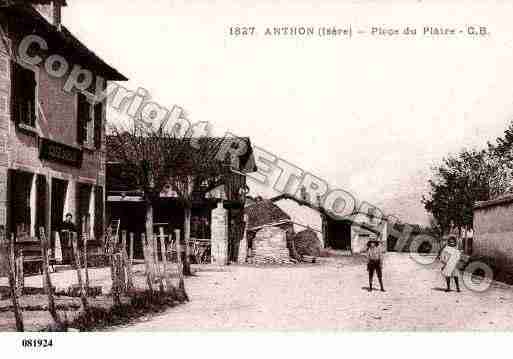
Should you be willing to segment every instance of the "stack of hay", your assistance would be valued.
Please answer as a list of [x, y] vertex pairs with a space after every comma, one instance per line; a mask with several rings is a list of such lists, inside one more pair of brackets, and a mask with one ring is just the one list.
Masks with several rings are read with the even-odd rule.
[[252, 262], [256, 264], [287, 264], [292, 263], [290, 258], [286, 240], [286, 232], [280, 228], [272, 227], [265, 227], [256, 233], [254, 241]]
[[315, 232], [311, 229], [306, 229], [296, 234], [293, 239], [295, 249], [298, 255], [305, 259], [305, 257], [311, 257], [314, 262], [315, 257], [319, 257], [321, 253], [321, 244]]

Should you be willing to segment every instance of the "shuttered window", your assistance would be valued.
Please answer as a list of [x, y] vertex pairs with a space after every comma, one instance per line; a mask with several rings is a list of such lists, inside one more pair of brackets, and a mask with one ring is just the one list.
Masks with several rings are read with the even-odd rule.
[[94, 145], [93, 141], [95, 141], [95, 131], [94, 124], [96, 115], [94, 114], [95, 110], [95, 107], [85, 94], [79, 93], [78, 96], [78, 112], [77, 135], [77, 139], [78, 143], [90, 146]]
[[99, 102], [95, 104], [94, 109], [94, 142], [95, 148], [100, 149], [101, 147], [102, 136], [103, 120], [103, 103]]
[[25, 68], [13, 61], [13, 69], [12, 73], [13, 77], [12, 82], [12, 102], [13, 116], [14, 120], [17, 124], [21, 124], [32, 127], [35, 127], [36, 123], [36, 87], [37, 85], [34, 71]]

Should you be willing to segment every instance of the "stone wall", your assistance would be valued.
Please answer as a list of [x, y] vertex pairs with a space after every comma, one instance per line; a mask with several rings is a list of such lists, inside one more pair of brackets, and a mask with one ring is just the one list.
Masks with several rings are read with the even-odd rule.
[[279, 264], [284, 263], [291, 263], [289, 254], [289, 250], [287, 246], [286, 231], [275, 227], [265, 227], [257, 231], [253, 241], [253, 263], [275, 263]]
[[474, 213], [474, 217], [473, 256], [481, 258], [490, 263], [494, 267], [496, 279], [508, 282], [513, 284], [513, 197], [508, 200], [475, 208]]

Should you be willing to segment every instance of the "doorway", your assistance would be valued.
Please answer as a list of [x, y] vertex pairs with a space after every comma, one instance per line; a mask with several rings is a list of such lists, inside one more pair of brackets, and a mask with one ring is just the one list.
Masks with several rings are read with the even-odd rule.
[[338, 220], [328, 219], [327, 232], [328, 230], [328, 243], [331, 248], [341, 250], [351, 250], [351, 222], [346, 220]]

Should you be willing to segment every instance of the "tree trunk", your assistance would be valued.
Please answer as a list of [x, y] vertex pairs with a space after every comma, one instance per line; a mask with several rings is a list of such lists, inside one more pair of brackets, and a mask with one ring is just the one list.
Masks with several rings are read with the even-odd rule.
[[183, 266], [181, 258], [181, 253], [180, 232], [177, 228], [175, 231], [175, 238], [177, 257], [177, 263], [178, 281], [177, 292], [179, 296], [178, 300], [183, 301], [189, 301], [185, 288], [184, 281]]
[[154, 260], [153, 233], [153, 204], [148, 198], [146, 201], [146, 205], [145, 226], [146, 238], [149, 244], [148, 249], [150, 253], [148, 253], [150, 258], [152, 258], [150, 261], [151, 264], [150, 267], [152, 278], [155, 278], [156, 274], [156, 267], [155, 269], [156, 264]]
[[78, 248], [77, 242], [78, 240], [77, 233], [73, 233], [72, 242], [72, 247], [74, 255], [75, 260], [74, 261], [74, 265], [77, 275], [77, 279], [80, 290], [80, 295], [83, 312], [87, 312], [89, 308], [87, 300], [87, 295], [86, 288], [82, 279], [81, 257]]
[[191, 213], [191, 206], [186, 204], [184, 211], [184, 238], [185, 246], [184, 251], [183, 270], [183, 274], [187, 276], [193, 275], [192, 274], [190, 263], [189, 247], [190, 239], [190, 235]]
[[145, 269], [146, 279], [148, 287], [148, 289], [152, 294], [153, 292], [153, 279], [151, 271], [151, 263], [150, 256], [145, 234], [144, 233], [141, 235], [141, 239], [143, 246], [143, 253], [145, 264]]

